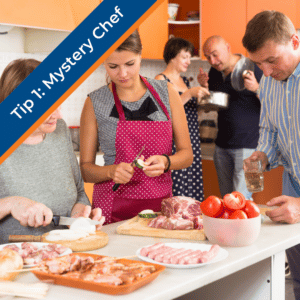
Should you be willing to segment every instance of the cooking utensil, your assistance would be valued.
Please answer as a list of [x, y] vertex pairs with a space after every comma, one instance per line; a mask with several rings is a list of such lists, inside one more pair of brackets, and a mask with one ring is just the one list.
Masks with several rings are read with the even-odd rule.
[[[55, 226], [62, 225], [70, 225], [78, 218], [73, 218], [65, 217], [57, 215], [53, 215], [53, 219], [52, 220]], [[91, 225], [98, 225], [103, 223], [101, 221], [97, 221], [86, 218], [86, 222], [87, 220], [90, 224]]]
[[255, 68], [255, 64], [248, 58], [243, 56], [241, 56], [240, 60], [237, 62], [231, 74], [231, 84], [234, 89], [238, 91], [241, 91], [245, 89], [243, 75], [244, 71], [246, 71], [250, 70], [254, 72]]
[[[131, 164], [131, 166], [132, 166], [134, 167], [137, 160], [140, 156], [145, 147], [145, 145], [144, 145], [135, 158]], [[116, 184], [118, 183], [114, 184], [113, 189], [111, 190], [115, 191], [117, 190], [120, 185], [121, 184]]]
[[199, 103], [199, 106], [205, 110], [212, 111], [218, 111], [222, 109], [226, 109], [228, 107], [229, 99], [229, 95], [225, 93], [221, 92], [216, 92], [210, 91], [210, 95], [202, 98]]

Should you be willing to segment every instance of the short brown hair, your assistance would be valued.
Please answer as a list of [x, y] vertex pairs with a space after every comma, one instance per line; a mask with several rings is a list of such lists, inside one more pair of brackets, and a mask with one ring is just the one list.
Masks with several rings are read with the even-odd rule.
[[178, 37], [178, 38], [175, 37], [168, 40], [165, 46], [163, 56], [166, 63], [167, 64], [174, 58], [183, 50], [187, 51], [188, 52], [193, 56], [194, 51], [194, 47], [192, 43], [187, 40]]
[[271, 40], [277, 43], [282, 44], [287, 42], [291, 39], [292, 35], [296, 33], [295, 27], [291, 21], [287, 16], [280, 12], [272, 10], [266, 10], [268, 11], [263, 11], [257, 14], [249, 21], [247, 25], [245, 34], [242, 40], [244, 46], [248, 51], [252, 53], [257, 51], [264, 45], [266, 41]]
[[10, 95], [13, 91], [29, 74], [33, 72], [33, 71], [40, 63], [41, 62], [34, 59], [17, 59], [8, 64], [4, 70], [0, 79], [0, 103], [3, 102], [6, 97]]
[[142, 45], [140, 37], [138, 30], [135, 30], [120, 46], [115, 50], [119, 52], [122, 51], [129, 51], [137, 54], [141, 54], [142, 50]]

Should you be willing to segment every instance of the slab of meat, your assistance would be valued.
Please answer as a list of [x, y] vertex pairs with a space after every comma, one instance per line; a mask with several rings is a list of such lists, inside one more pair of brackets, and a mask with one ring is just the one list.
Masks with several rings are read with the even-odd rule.
[[181, 196], [174, 196], [174, 197], [163, 199], [161, 205], [161, 211], [163, 216], [169, 217], [175, 214], [180, 214], [183, 218], [188, 219], [188, 218], [197, 216], [201, 214], [200, 203], [199, 201], [193, 199], [193, 198]]
[[162, 215], [159, 216], [148, 223], [148, 226], [154, 228], [160, 228], [170, 230], [182, 230], [201, 229], [203, 228], [203, 224], [201, 216], [200, 202], [191, 198], [182, 196], [174, 196], [174, 197], [163, 199], [161, 205], [161, 211]]

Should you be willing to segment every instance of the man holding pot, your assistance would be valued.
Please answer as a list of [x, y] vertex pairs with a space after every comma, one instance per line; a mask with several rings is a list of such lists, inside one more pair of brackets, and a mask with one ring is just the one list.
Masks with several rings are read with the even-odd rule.
[[[249, 53], [249, 58], [261, 68], [264, 74], [259, 90], [259, 96], [262, 102], [262, 111], [260, 121], [260, 135], [257, 149], [247, 161], [261, 160], [265, 169], [276, 168], [280, 160], [284, 168], [282, 182], [282, 195], [272, 199], [266, 204], [272, 206], [276, 205], [280, 207], [266, 213], [274, 222], [295, 223], [300, 222], [300, 157], [299, 153], [300, 135], [300, 107], [299, 102], [300, 80], [300, 42], [294, 26], [289, 18], [282, 13], [274, 11], [263, 11], [254, 16], [247, 25], [245, 34], [243, 38], [243, 44]], [[295, 298], [300, 300], [300, 273], [299, 269], [300, 259], [300, 243], [286, 251], [294, 287]]]
[[249, 70], [243, 75], [244, 81], [244, 89], [235, 90], [232, 85], [232, 75], [239, 60], [244, 59], [243, 55], [231, 53], [230, 45], [220, 36], [215, 35], [208, 38], [203, 45], [203, 52], [211, 66], [211, 68], [208, 74], [200, 68], [198, 79], [199, 83], [211, 91], [216, 91], [229, 94], [229, 101], [228, 108], [218, 112], [218, 134], [215, 142], [216, 144], [214, 156], [214, 162], [217, 172], [220, 190], [222, 197], [226, 194], [236, 191], [243, 193], [247, 199], [251, 199], [252, 195], [247, 189], [243, 169], [243, 160], [248, 157], [254, 152], [257, 145], [259, 134], [259, 130], [260, 102], [256, 94], [262, 74], [261, 70], [255, 65], [254, 71]]

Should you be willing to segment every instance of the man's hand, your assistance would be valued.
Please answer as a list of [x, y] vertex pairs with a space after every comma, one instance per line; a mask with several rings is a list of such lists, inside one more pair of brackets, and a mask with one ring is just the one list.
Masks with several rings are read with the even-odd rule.
[[277, 222], [281, 222], [293, 224], [299, 222], [300, 220], [300, 198], [298, 198], [287, 196], [282, 195], [282, 196], [277, 197], [270, 200], [267, 204], [269, 206], [279, 205], [279, 207], [269, 211], [266, 211], [266, 214], [272, 221]]
[[250, 91], [255, 92], [257, 91], [259, 87], [259, 83], [257, 81], [253, 71], [248, 70], [247, 73], [243, 74], [244, 81], [244, 85], [246, 89]]
[[246, 162], [256, 161], [261, 160], [262, 164], [263, 170], [265, 170], [268, 164], [268, 160], [267, 155], [263, 152], [259, 151], [255, 151], [251, 156], [244, 160]]
[[208, 73], [204, 72], [205, 71], [201, 68], [199, 68], [199, 73], [197, 77], [197, 79], [199, 83], [202, 87], [204, 87], [208, 89], [208, 82], [209, 78]]

